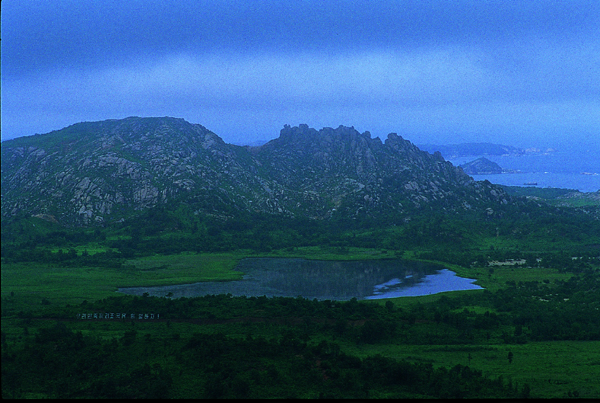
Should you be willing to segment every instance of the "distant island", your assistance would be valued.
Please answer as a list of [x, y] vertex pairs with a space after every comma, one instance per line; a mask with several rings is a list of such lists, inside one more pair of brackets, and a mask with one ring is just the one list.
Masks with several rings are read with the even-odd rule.
[[[484, 157], [481, 157], [477, 159], [467, 163], [459, 165], [460, 169], [461, 167], [465, 173], [469, 175], [480, 175], [501, 174], [505, 174], [524, 173], [519, 170], [514, 170], [502, 168], [500, 165]], [[527, 185], [531, 183], [525, 183]]]
[[504, 172], [503, 168], [495, 162], [491, 161], [484, 157], [482, 157], [473, 161], [460, 165], [460, 166], [466, 174], [473, 175], [481, 175], [496, 174], [500, 174]]
[[462, 144], [439, 145], [426, 144], [422, 145], [418, 145], [419, 148], [432, 154], [439, 151], [445, 159], [450, 159], [462, 157], [488, 155], [492, 156], [509, 155], [520, 155], [544, 153], [550, 153], [556, 151], [553, 149], [548, 149], [544, 150], [537, 148], [529, 148], [525, 149], [512, 146], [488, 143], [460, 143]]
[[445, 159], [479, 155], [516, 155], [525, 154], [526, 150], [517, 147], [490, 143], [463, 143], [459, 144], [439, 145], [426, 144], [417, 146], [422, 150], [432, 153], [439, 151]]

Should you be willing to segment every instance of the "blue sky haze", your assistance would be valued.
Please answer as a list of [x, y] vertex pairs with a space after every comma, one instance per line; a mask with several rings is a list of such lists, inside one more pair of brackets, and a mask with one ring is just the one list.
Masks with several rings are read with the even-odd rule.
[[525, 147], [561, 147], [577, 145], [600, 148], [600, 0], [567, 0], [345, 1], [236, 1], [166, 0], [91, 1], [73, 0], [3, 0], [1, 18], [2, 140], [55, 130], [79, 122], [139, 116], [173, 116], [204, 125], [230, 143], [244, 143], [275, 138], [284, 124], [306, 124], [316, 128], [346, 125], [382, 138], [392, 131], [417, 144], [446, 144], [468, 142], [490, 142]]

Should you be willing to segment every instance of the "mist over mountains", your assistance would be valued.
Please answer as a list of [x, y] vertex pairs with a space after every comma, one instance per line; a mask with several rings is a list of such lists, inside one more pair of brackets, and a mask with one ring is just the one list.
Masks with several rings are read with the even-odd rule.
[[384, 141], [349, 127], [314, 129], [304, 125], [283, 127], [279, 137], [261, 146], [251, 147], [228, 144], [204, 126], [171, 117], [149, 118], [130, 117], [126, 119], [79, 123], [53, 132], [6, 141], [2, 145], [2, 217], [40, 215], [68, 225], [100, 224], [128, 217], [138, 211], [157, 206], [184, 206], [195, 214], [231, 218], [242, 213], [259, 213], [316, 219], [354, 219], [367, 216], [396, 220], [433, 209], [454, 213], [466, 210], [492, 208], [507, 204], [512, 200], [500, 187], [485, 182], [477, 182], [442, 157], [438, 151], [432, 155], [392, 132]]
[[459, 157], [483, 155], [522, 155], [532, 151], [521, 148], [506, 145], [487, 143], [461, 143], [459, 144], [439, 145], [427, 144], [419, 145], [419, 149], [433, 153], [437, 151], [441, 153], [445, 158], [449, 159]]

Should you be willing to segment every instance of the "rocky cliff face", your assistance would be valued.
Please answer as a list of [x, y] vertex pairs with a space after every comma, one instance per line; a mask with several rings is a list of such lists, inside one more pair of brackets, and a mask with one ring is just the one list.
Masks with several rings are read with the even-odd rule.
[[423, 208], [439, 208], [451, 211], [471, 207], [485, 202], [490, 203], [507, 203], [509, 198], [503, 191], [489, 184], [475, 182], [461, 170], [443, 159], [439, 153], [431, 154], [421, 151], [413, 144], [394, 133], [390, 134], [384, 143], [378, 138], [372, 139], [368, 132], [360, 133], [351, 127], [325, 128], [320, 131], [301, 125], [297, 127], [285, 126], [278, 138], [253, 151], [254, 155], [263, 165], [271, 178], [286, 188], [305, 194], [313, 194], [318, 207], [319, 216], [324, 217], [341, 214], [349, 218], [359, 215], [396, 214], [408, 213]]
[[510, 198], [500, 189], [488, 183], [475, 182], [460, 169], [445, 161], [438, 152], [432, 156], [395, 134], [390, 134], [385, 142], [349, 127], [327, 128], [318, 131], [305, 125], [284, 127], [279, 137], [260, 147], [241, 147], [228, 144], [203, 126], [172, 118], [133, 118], [81, 123], [54, 132], [2, 142], [2, 217], [21, 214], [53, 217], [64, 224], [85, 225], [123, 218], [135, 211], [163, 204], [185, 203], [198, 214], [232, 216], [241, 211], [325, 218], [340, 215], [350, 218], [363, 214], [371, 215], [386, 214], [400, 215], [422, 209], [437, 208], [454, 211], [509, 202]]

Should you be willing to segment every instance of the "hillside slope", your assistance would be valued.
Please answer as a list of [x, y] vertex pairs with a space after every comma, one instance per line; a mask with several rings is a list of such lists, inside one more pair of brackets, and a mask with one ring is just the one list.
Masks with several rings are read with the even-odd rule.
[[450, 212], [507, 204], [512, 199], [502, 189], [487, 182], [476, 182], [461, 170], [443, 159], [439, 153], [433, 155], [421, 150], [392, 132], [384, 142], [366, 132], [361, 134], [351, 127], [325, 128], [318, 131], [305, 125], [283, 127], [279, 137], [260, 147], [244, 147], [228, 144], [215, 134], [201, 125], [170, 117], [152, 118], [131, 117], [126, 119], [79, 123], [47, 134], [14, 139], [2, 143], [2, 217], [40, 215], [51, 216], [64, 225], [87, 225], [117, 220], [153, 206], [184, 204], [197, 214], [232, 217], [239, 213], [255, 212], [314, 218], [373, 216], [396, 217], [430, 209], [441, 209]]

